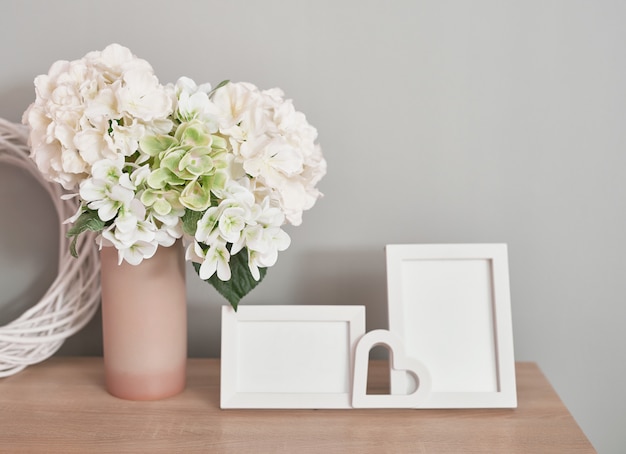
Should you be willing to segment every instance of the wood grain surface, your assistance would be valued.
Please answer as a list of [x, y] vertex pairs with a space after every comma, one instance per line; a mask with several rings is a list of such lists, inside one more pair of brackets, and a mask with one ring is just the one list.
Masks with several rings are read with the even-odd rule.
[[[423, 410], [397, 409], [290, 410], [220, 410], [219, 405], [220, 364], [218, 359], [189, 359], [187, 389], [177, 396], [162, 401], [146, 402], [125, 401], [111, 396], [104, 390], [102, 357], [57, 357], [28, 368], [17, 375], [0, 380], [0, 453], [97, 453], [101, 452], [168, 453], [370, 453], [594, 453], [594, 449], [535, 363], [516, 363], [519, 407], [515, 409]], [[386, 387], [386, 361], [374, 361], [370, 366], [369, 388], [373, 393]]]

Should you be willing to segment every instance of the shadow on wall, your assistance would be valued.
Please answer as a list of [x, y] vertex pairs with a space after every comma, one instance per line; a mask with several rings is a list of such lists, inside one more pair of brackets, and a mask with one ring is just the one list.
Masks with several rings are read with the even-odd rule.
[[59, 234], [58, 216], [48, 193], [29, 173], [12, 165], [0, 164], [0, 212], [4, 214], [0, 215], [0, 327], [16, 319], [41, 299], [51, 285], [57, 274]]
[[68, 338], [57, 352], [56, 355], [61, 356], [102, 356], [103, 352], [102, 329], [102, 319], [101, 310], [99, 307], [94, 316], [81, 331]]
[[[56, 276], [56, 270], [58, 258], [58, 229], [56, 212], [47, 192], [28, 172], [10, 164], [0, 164], [0, 210], [3, 214], [0, 218], [0, 327], [13, 321], [40, 299], [49, 287]], [[14, 123], [21, 123], [22, 114], [35, 97], [34, 87], [32, 83], [24, 83], [0, 93], [0, 117]]]
[[388, 328], [386, 274], [384, 248], [377, 251], [367, 250], [320, 250], [303, 254], [301, 259], [307, 265], [301, 269], [301, 274], [297, 277], [295, 290], [299, 296], [299, 304], [308, 305], [362, 305], [366, 307], [366, 327], [367, 331], [380, 328], [384, 329]]
[[[3, 214], [0, 218], [0, 326], [4, 326], [17, 318], [41, 300], [57, 276], [59, 253], [59, 219], [50, 196], [37, 180], [24, 170], [10, 165], [1, 164], [0, 169], [0, 210]], [[85, 328], [65, 342], [57, 354], [69, 355], [100, 355], [102, 351], [101, 318], [99, 312]], [[15, 123], [19, 123], [23, 112], [34, 99], [34, 89], [32, 85], [24, 85], [0, 94], [0, 117]]]
[[[381, 251], [349, 250], [338, 251], [334, 250], [301, 251], [282, 258], [279, 268], [273, 270], [270, 278], [253, 291], [254, 295], [242, 301], [242, 305], [360, 305], [366, 306], [366, 329], [388, 328], [387, 315], [386, 275], [384, 251], [381, 247]], [[229, 303], [210, 286], [198, 278], [189, 262], [187, 273], [188, 301], [189, 357], [220, 357], [221, 344], [221, 307]]]
[[15, 123], [21, 123], [22, 116], [24, 112], [35, 99], [35, 89], [33, 83], [28, 83], [20, 84], [7, 91], [0, 92], [0, 117]]

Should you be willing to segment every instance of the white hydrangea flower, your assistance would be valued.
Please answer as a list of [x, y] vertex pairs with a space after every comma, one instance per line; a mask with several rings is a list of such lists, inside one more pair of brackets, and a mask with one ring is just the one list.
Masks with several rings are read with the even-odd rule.
[[258, 281], [260, 278], [260, 273], [259, 268], [265, 268], [273, 266], [276, 262], [278, 257], [278, 252], [286, 250], [290, 244], [290, 237], [281, 228], [273, 228], [262, 230], [263, 246], [259, 250], [255, 249], [251, 246], [247, 248], [248, 254], [248, 267], [254, 279]]
[[134, 186], [130, 180], [130, 176], [122, 171], [123, 160], [120, 156], [117, 160], [113, 160], [104, 159], [96, 163], [92, 168], [92, 176], [81, 183], [79, 192], [80, 196], [87, 204], [90, 209], [98, 211], [98, 215], [100, 219], [106, 222], [114, 218], [123, 207], [129, 206], [135, 195]]
[[98, 74], [104, 81], [111, 81], [119, 79], [126, 72], [132, 70], [152, 71], [151, 65], [145, 60], [136, 58], [129, 49], [114, 42], [101, 51], [92, 51], [85, 55], [84, 60], [92, 66], [98, 69]]
[[134, 119], [148, 123], [156, 119], [167, 117], [172, 111], [172, 100], [165, 88], [159, 84], [157, 77], [153, 74], [151, 70], [136, 70], [126, 71], [122, 76], [122, 82], [119, 87], [115, 92], [117, 104], [119, 111]]
[[118, 242], [126, 247], [129, 247], [138, 242], [151, 242], [155, 239], [156, 226], [151, 222], [146, 219], [146, 210], [142, 203], [137, 199], [133, 199], [127, 207], [122, 207], [114, 222], [115, 238]]
[[155, 241], [157, 229], [153, 223], [146, 219], [146, 210], [139, 200], [133, 199], [127, 206], [120, 209], [119, 213], [109, 228], [105, 229], [102, 233], [102, 237], [118, 249], [118, 260], [120, 264], [124, 260], [133, 265], [139, 264], [143, 260], [152, 257], [156, 252], [158, 245]]
[[[218, 192], [223, 199], [218, 206], [209, 208], [198, 222], [194, 240], [187, 250], [187, 258], [202, 264], [202, 275], [209, 277], [218, 270], [218, 263], [228, 262], [232, 256], [247, 248], [248, 264], [251, 274], [256, 280], [260, 279], [260, 267], [274, 266], [279, 252], [287, 249], [290, 243], [290, 237], [280, 228], [284, 223], [285, 217], [280, 209], [272, 206], [268, 197], [257, 203], [246, 178], [242, 183], [232, 182], [224, 191]], [[213, 244], [231, 244], [230, 252], [226, 254], [219, 248], [210, 250]], [[204, 250], [200, 244], [208, 245], [209, 249]], [[212, 260], [211, 264], [203, 265], [208, 260]]]
[[245, 247], [248, 253], [248, 266], [251, 273], [255, 280], [260, 280], [260, 275], [259, 268], [265, 268], [273, 266], [276, 262], [278, 257], [278, 252], [286, 250], [290, 245], [291, 240], [287, 233], [281, 228], [284, 222], [285, 217], [281, 210], [271, 205], [269, 198], [265, 198], [262, 203], [256, 206], [254, 222], [249, 223], [242, 233], [240, 241], [234, 244], [231, 250], [233, 254]]
[[227, 243], [236, 243], [239, 239], [243, 230], [246, 225], [246, 217], [247, 211], [245, 207], [237, 206], [231, 206], [224, 209], [222, 212], [218, 222], [218, 227], [220, 235]]
[[198, 86], [191, 78], [183, 77], [177, 81], [175, 88], [177, 99], [177, 113], [179, 120], [184, 121], [198, 120], [208, 125], [208, 130], [212, 133], [217, 132], [219, 124], [218, 119], [219, 110], [215, 104], [210, 100], [209, 95], [212, 86], [209, 83]]
[[29, 139], [32, 150], [31, 154], [41, 172], [49, 179], [60, 183], [67, 189], [73, 189], [89, 176], [92, 165], [102, 159], [112, 159], [118, 152], [127, 157], [137, 151], [139, 138], [148, 133], [169, 131], [173, 124], [168, 118], [174, 107], [173, 92], [159, 84], [151, 66], [147, 62], [136, 57], [126, 48], [113, 43], [101, 52], [91, 52], [81, 59], [70, 62], [60, 61], [53, 64], [47, 74], [35, 78], [36, 100], [24, 113], [23, 122], [31, 127]]
[[[245, 134], [246, 130], [254, 129], [252, 123], [254, 117], [250, 115], [257, 109], [255, 108], [258, 95], [258, 90], [253, 84], [242, 82], [240, 83], [228, 83], [214, 93], [212, 100], [219, 114], [220, 130], [223, 134], [237, 138]], [[242, 127], [237, 126], [243, 123]]]
[[[316, 186], [326, 172], [326, 162], [317, 143], [317, 132], [279, 88], [261, 91], [251, 83], [223, 83], [213, 90], [210, 84], [199, 84], [183, 76], [175, 84], [161, 85], [148, 62], [138, 58], [123, 46], [113, 44], [100, 51], [94, 51], [75, 61], [57, 61], [47, 73], [35, 79], [36, 99], [24, 113], [23, 122], [30, 126], [31, 156], [44, 176], [78, 195], [82, 203], [76, 214], [66, 221], [74, 227], [73, 237], [90, 228], [97, 215], [97, 228], [102, 228], [98, 241], [101, 247], [117, 247], [119, 260], [134, 264], [153, 256], [158, 246], [169, 247], [182, 237], [186, 246], [186, 259], [199, 263], [199, 276], [205, 280], [215, 275], [223, 282], [232, 279], [231, 256], [246, 253], [250, 276], [259, 281], [262, 269], [275, 265], [279, 252], [288, 248], [291, 240], [282, 228], [285, 223], [301, 224], [303, 211], [312, 207], [321, 195]], [[196, 225], [188, 225], [190, 220], [199, 218]], [[183, 225], [190, 237], [184, 236]]]
[[153, 211], [148, 217], [151, 222], [158, 226], [155, 235], [155, 240], [160, 246], [167, 247], [172, 246], [176, 240], [183, 237], [183, 231], [180, 219], [184, 213], [184, 209], [180, 211], [173, 211], [166, 215], [161, 215]]
[[223, 281], [228, 281], [231, 277], [231, 272], [229, 264], [230, 255], [225, 242], [214, 241], [205, 251], [197, 242], [193, 242], [193, 254], [200, 259], [201, 264], [198, 273], [201, 279], [206, 280], [217, 273], [217, 277]]
[[105, 239], [110, 240], [110, 245], [115, 246], [118, 251], [118, 264], [120, 264], [124, 261], [132, 265], [139, 265], [144, 260], [153, 257], [159, 245], [154, 242], [149, 242], [139, 241], [129, 246], [120, 245], [114, 241], [116, 240], [106, 235], [110, 232], [105, 230], [101, 236]]
[[284, 93], [279, 89], [261, 91], [250, 83], [229, 83], [214, 94], [213, 101], [219, 112], [220, 132], [229, 136], [233, 153], [247, 174], [256, 180], [257, 187], [278, 204], [285, 213], [287, 221], [294, 225], [299, 225], [302, 221], [302, 212], [312, 207], [321, 194], [315, 187], [326, 172], [326, 162], [323, 157], [319, 146], [315, 142], [318, 133], [306, 120], [304, 114], [295, 110], [291, 100], [283, 100]]
[[[118, 156], [113, 136], [112, 138], [108, 131], [110, 127], [108, 121], [103, 120], [99, 122], [92, 122], [92, 127], [83, 129], [76, 133], [73, 141], [80, 158], [79, 162], [84, 168], [86, 172], [97, 162], [104, 159], [114, 160]], [[69, 154], [69, 150], [65, 150], [62, 154]]]

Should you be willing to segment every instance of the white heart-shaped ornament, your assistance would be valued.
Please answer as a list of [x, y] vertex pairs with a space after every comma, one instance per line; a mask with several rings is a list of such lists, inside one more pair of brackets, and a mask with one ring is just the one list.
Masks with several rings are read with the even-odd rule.
[[[352, 396], [352, 407], [357, 408], [419, 408], [421, 402], [423, 402], [430, 392], [431, 386], [431, 380], [429, 372], [420, 361], [405, 356], [403, 345], [390, 331], [379, 329], [367, 333], [361, 337], [356, 346]], [[405, 371], [416, 379], [417, 387], [413, 392], [408, 394], [396, 394], [374, 395], [366, 393], [369, 357], [370, 350], [377, 345], [387, 346], [390, 352], [391, 366], [394, 371]]]

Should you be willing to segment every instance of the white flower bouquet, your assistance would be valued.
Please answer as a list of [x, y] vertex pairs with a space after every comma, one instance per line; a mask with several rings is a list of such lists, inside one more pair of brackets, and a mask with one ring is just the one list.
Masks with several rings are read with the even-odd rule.
[[259, 283], [268, 268], [276, 263], [278, 252], [287, 249], [291, 240], [283, 228], [286, 223], [300, 225], [303, 211], [312, 207], [321, 194], [315, 186], [326, 173], [326, 164], [316, 140], [317, 132], [279, 89], [261, 90], [249, 83], [222, 82], [214, 88], [207, 84], [198, 85], [185, 76], [173, 84], [161, 85], [149, 63], [133, 55], [130, 50], [114, 43], [101, 51], [90, 52], [80, 60], [54, 62], [48, 73], [35, 78], [36, 100], [24, 113], [23, 122], [30, 127], [31, 156], [45, 177], [62, 185], [67, 192], [66, 197], [80, 197], [80, 210], [68, 221], [74, 256], [77, 236], [86, 231], [98, 232], [97, 241], [100, 247], [116, 247], [120, 260], [135, 265], [152, 256], [159, 246], [168, 247], [181, 238], [186, 248], [186, 259], [192, 261], [201, 279], [209, 281], [236, 308], [241, 298]]

